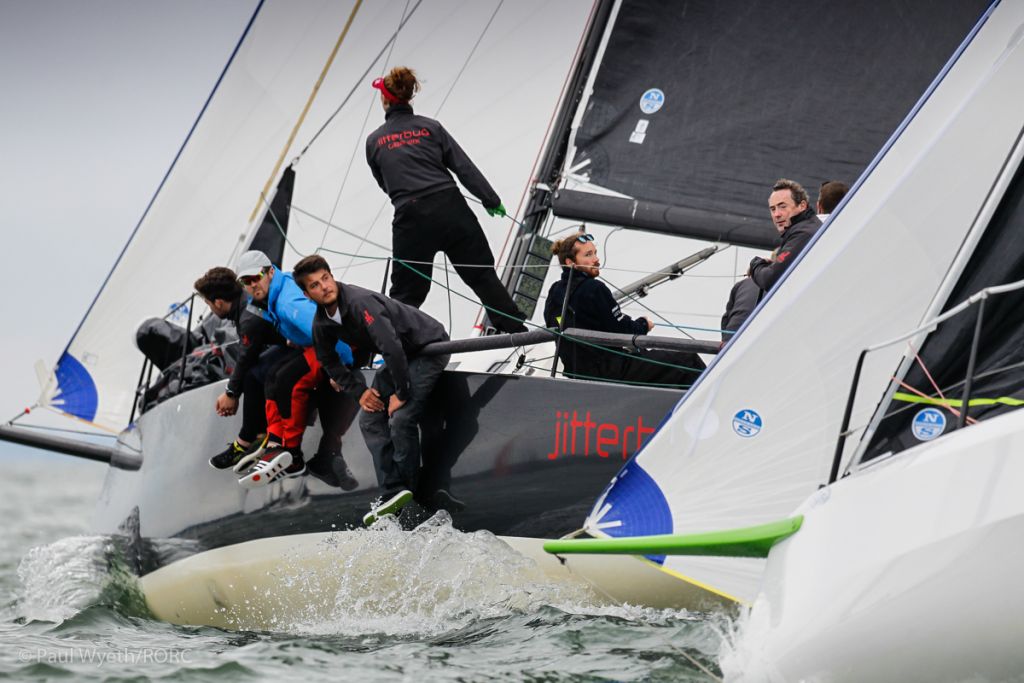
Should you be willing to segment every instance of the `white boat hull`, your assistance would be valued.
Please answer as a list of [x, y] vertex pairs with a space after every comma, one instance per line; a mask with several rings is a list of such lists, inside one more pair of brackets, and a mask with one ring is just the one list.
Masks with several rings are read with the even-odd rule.
[[318, 624], [332, 619], [359, 617], [361, 613], [384, 610], [394, 603], [405, 604], [407, 593], [422, 591], [415, 603], [450, 600], [449, 592], [459, 592], [468, 602], [494, 601], [497, 589], [503, 605], [527, 599], [539, 593], [552, 603], [560, 600], [597, 605], [625, 603], [663, 608], [722, 609], [733, 603], [668, 574], [641, 558], [581, 556], [564, 563], [542, 550], [544, 539], [466, 535], [448, 529], [432, 537], [414, 532], [368, 530], [306, 534], [260, 539], [204, 552], [169, 564], [139, 579], [149, 610], [159, 619], [178, 624], [250, 630], [272, 630], [303, 624]]
[[869, 466], [813, 496], [801, 509], [806, 518], [799, 533], [772, 549], [762, 590], [750, 613], [735, 650], [722, 663], [733, 679], [748, 681], [917, 681], [1004, 680], [1024, 673], [1024, 591], [1020, 584], [1024, 563], [1024, 412], [1018, 411], [978, 424]]

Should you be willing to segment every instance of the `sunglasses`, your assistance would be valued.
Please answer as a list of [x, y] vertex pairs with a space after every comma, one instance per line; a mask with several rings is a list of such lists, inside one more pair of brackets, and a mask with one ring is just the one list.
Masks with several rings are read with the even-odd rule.
[[591, 234], [587, 233], [584, 233], [577, 236], [576, 241], [580, 243], [586, 243], [595, 241], [595, 237]]
[[243, 287], [252, 285], [261, 280], [268, 272], [266, 268], [262, 268], [257, 275], [243, 276], [238, 278], [238, 281]]

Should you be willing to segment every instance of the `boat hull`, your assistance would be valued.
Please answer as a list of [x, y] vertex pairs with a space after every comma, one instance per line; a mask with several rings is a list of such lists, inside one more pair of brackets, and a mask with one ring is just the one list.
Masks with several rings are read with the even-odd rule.
[[[420, 479], [426, 486], [416, 494], [430, 514], [431, 487], [444, 487], [465, 503], [464, 509], [451, 512], [454, 527], [463, 531], [487, 530], [497, 535], [532, 538], [556, 538], [575, 531], [595, 498], [677, 402], [680, 392], [559, 379], [446, 371], [433, 398], [432, 447], [425, 450]], [[343, 439], [343, 454], [359, 485], [350, 492], [331, 487], [310, 476], [286, 480], [261, 489], [242, 489], [234, 472], [213, 470], [206, 461], [237, 433], [240, 417], [217, 418], [212, 407], [223, 387], [218, 383], [191, 391], [168, 400], [144, 414], [122, 440], [142, 450], [142, 465], [136, 472], [110, 468], [98, 505], [96, 525], [101, 533], [124, 533], [137, 539], [136, 570], [142, 575], [185, 555], [257, 539], [359, 528], [371, 502], [381, 494], [378, 470], [355, 422]], [[302, 450], [314, 454], [321, 431], [315, 425], [307, 430]]]
[[815, 494], [803, 507], [804, 523], [798, 534], [776, 546], [770, 554], [762, 590], [752, 609], [732, 665], [741, 680], [920, 681], [980, 679], [1001, 681], [1024, 672], [1024, 619], [1024, 592], [1019, 585], [1024, 569], [1024, 495], [1024, 412], [1016, 411], [950, 434], [868, 467]]

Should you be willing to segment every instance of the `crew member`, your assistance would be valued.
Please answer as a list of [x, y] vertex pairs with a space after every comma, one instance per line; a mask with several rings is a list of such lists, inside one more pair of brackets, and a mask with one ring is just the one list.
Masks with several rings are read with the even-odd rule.
[[[421, 454], [419, 427], [429, 397], [449, 360], [449, 355], [423, 355], [418, 352], [428, 344], [449, 339], [441, 323], [421, 311], [373, 291], [336, 282], [324, 257], [313, 255], [300, 260], [293, 271], [297, 282], [318, 306], [313, 327], [316, 354], [333, 387], [357, 400], [361, 408], [360, 424], [366, 444], [383, 476], [384, 497], [362, 519], [368, 526], [382, 515], [396, 513], [411, 500], [416, 487]], [[356, 352], [354, 367], [362, 367], [368, 363], [372, 354], [381, 353], [386, 365], [377, 371], [371, 387], [367, 387], [361, 372], [349, 368], [336, 350], [339, 340], [347, 344]]]
[[242, 395], [242, 424], [237, 436], [226, 449], [210, 458], [210, 465], [217, 469], [233, 468], [242, 458], [255, 452], [262, 447], [267, 424], [264, 385], [268, 376], [276, 366], [290, 355], [298, 352], [287, 348], [285, 339], [258, 312], [248, 306], [248, 295], [244, 292], [233, 271], [224, 267], [214, 267], [194, 282], [194, 288], [203, 298], [212, 313], [220, 319], [233, 321], [243, 350], [229, 378], [225, 391], [216, 399], [215, 410], [219, 416], [231, 416], [236, 414]]
[[756, 257], [751, 260], [747, 276], [735, 284], [730, 293], [725, 312], [722, 318], [723, 344], [741, 327], [768, 290], [773, 286], [792, 263], [823, 223], [808, 205], [808, 194], [798, 182], [780, 178], [773, 186], [769, 199], [769, 212], [780, 237], [779, 245], [769, 258]]
[[385, 112], [385, 123], [368, 136], [366, 144], [367, 161], [378, 184], [389, 196], [394, 207], [393, 232], [393, 254], [396, 262], [391, 274], [390, 297], [418, 309], [430, 290], [433, 259], [439, 250], [447, 254], [457, 272], [488, 309], [493, 326], [501, 332], [522, 332], [524, 316], [494, 271], [494, 257], [479, 223], [463, 197], [450, 172], [454, 172], [465, 187], [478, 198], [491, 216], [506, 216], [506, 211], [497, 194], [468, 156], [438, 121], [414, 113], [410, 101], [420, 87], [413, 70], [396, 66], [384, 78], [375, 80], [373, 86], [380, 91], [380, 100]]
[[[301, 449], [301, 445], [313, 392], [325, 379], [313, 348], [312, 330], [315, 307], [295, 283], [292, 274], [277, 270], [266, 255], [258, 251], [248, 251], [240, 257], [238, 272], [240, 281], [261, 313], [292, 346], [301, 351], [275, 369], [268, 381], [266, 406], [267, 424], [267, 447], [261, 458], [238, 482], [245, 487], [263, 486], [280, 478], [301, 476], [307, 469]], [[319, 460], [317, 471], [322, 474], [348, 474], [339, 484], [346, 489], [355, 487], [354, 481], [341, 456], [341, 438], [358, 412], [353, 403], [336, 405], [329, 401], [320, 412], [324, 436], [314, 461]], [[352, 351], [347, 345], [339, 344], [336, 350], [342, 363], [352, 363]]]
[[[601, 265], [593, 235], [578, 233], [557, 242], [551, 248], [563, 267], [561, 278], [549, 288], [544, 314], [546, 326], [564, 329], [572, 327], [620, 334], [645, 335], [653, 328], [653, 323], [645, 317], [634, 319], [623, 313], [606, 285], [598, 280]], [[685, 388], [691, 385], [705, 367], [697, 354], [682, 352], [645, 351], [640, 355], [626, 355], [623, 351], [591, 346], [563, 339], [559, 347], [559, 355], [565, 376], [583, 379], [598, 379]], [[564, 304], [568, 320], [561, 319]]]

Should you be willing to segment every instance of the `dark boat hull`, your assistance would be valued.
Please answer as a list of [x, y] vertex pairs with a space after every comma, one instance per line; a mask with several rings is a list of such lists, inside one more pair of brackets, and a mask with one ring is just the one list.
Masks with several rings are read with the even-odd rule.
[[[464, 503], [464, 509], [452, 511], [453, 525], [466, 532], [484, 529], [503, 536], [556, 538], [576, 530], [609, 480], [651, 434], [681, 395], [675, 391], [548, 378], [447, 371], [439, 384], [425, 428], [425, 448], [417, 498], [422, 504], [421, 515], [433, 512], [433, 491], [442, 486]], [[256, 539], [358, 527], [371, 502], [380, 495], [378, 472], [355, 421], [343, 439], [343, 454], [360, 486], [347, 492], [307, 477], [248, 491], [238, 486], [233, 473], [213, 470], [205, 461], [238, 430], [237, 418], [217, 418], [212, 406], [221, 388], [219, 384], [196, 389], [157, 406], [142, 416], [128, 438], [140, 441], [144, 462], [137, 472], [111, 469], [97, 510], [100, 531], [125, 533], [136, 541], [139, 573], [145, 573], [184, 555]], [[320, 430], [316, 425], [307, 430], [303, 450], [314, 453]]]

